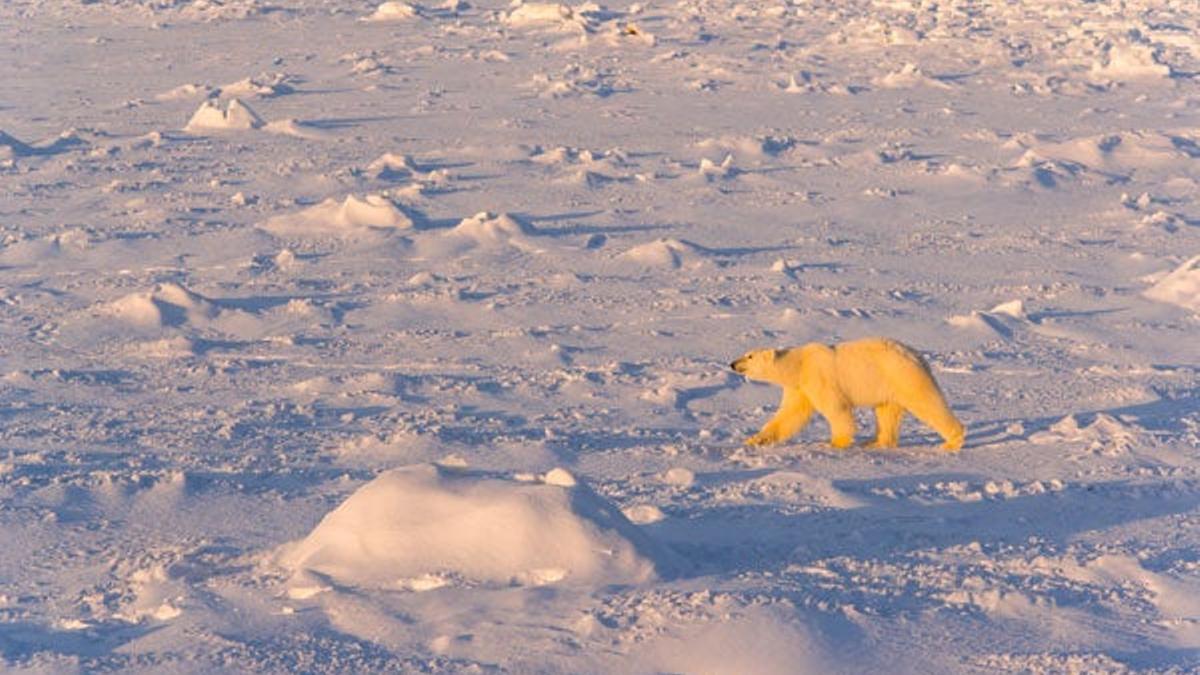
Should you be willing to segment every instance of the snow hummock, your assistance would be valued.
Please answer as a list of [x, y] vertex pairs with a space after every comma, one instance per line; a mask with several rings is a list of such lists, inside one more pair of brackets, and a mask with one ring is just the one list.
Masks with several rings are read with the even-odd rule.
[[550, 26], [573, 27], [583, 27], [583, 21], [569, 5], [557, 3], [518, 2], [504, 19], [510, 25], [518, 27], [545, 27]]
[[664, 267], [669, 268], [696, 267], [704, 263], [708, 252], [707, 250], [689, 241], [672, 238], [663, 238], [636, 246], [621, 254], [622, 258], [636, 262], [649, 267]]
[[413, 226], [412, 220], [395, 206], [391, 201], [382, 195], [370, 194], [361, 199], [349, 194], [341, 203], [332, 197], [300, 212], [272, 217], [261, 225], [262, 229], [278, 236], [346, 236], [377, 230], [407, 229]]
[[148, 619], [162, 622], [178, 618], [183, 612], [179, 605], [185, 594], [182, 582], [171, 577], [164, 565], [159, 564], [148, 568], [134, 571], [129, 577], [131, 589], [130, 597], [126, 605], [113, 617], [129, 623], [138, 623]]
[[1179, 306], [1196, 313], [1200, 313], [1200, 254], [1186, 261], [1143, 292], [1144, 296], [1150, 299]]
[[453, 229], [452, 233], [473, 239], [481, 243], [498, 243], [521, 237], [535, 234], [535, 230], [531, 225], [516, 218], [506, 213], [495, 213], [487, 211], [482, 211], [470, 217], [462, 219]]
[[1091, 453], [1112, 456], [1125, 454], [1136, 448], [1146, 446], [1151, 438], [1143, 429], [1107, 414], [1101, 413], [1096, 415], [1090, 423], [1081, 425], [1076, 415], [1069, 415], [1051, 424], [1047, 430], [1031, 434], [1029, 438], [1030, 442], [1041, 445], [1071, 443], [1086, 444], [1086, 450]]
[[1013, 166], [1023, 168], [1045, 166], [1049, 163], [1058, 165], [1058, 171], [1078, 172], [1082, 168], [1094, 171], [1125, 174], [1135, 170], [1162, 167], [1187, 166], [1192, 160], [1184, 150], [1187, 146], [1186, 139], [1152, 131], [1131, 131], [1117, 133], [1091, 134], [1062, 140], [1057, 142], [1021, 135], [1017, 136], [1004, 145], [1025, 151]]
[[969, 314], [951, 316], [946, 321], [951, 325], [959, 328], [976, 329], [993, 332], [1004, 338], [1012, 337], [1014, 331], [1028, 323], [1023, 301], [1017, 299], [1001, 303], [986, 311], [973, 311]]
[[1111, 44], [1104, 59], [1093, 62], [1091, 72], [1093, 76], [1121, 81], [1128, 80], [1165, 78], [1171, 76], [1171, 68], [1166, 64], [1160, 62], [1155, 48], [1151, 45], [1128, 41]]
[[416, 173], [417, 169], [409, 156], [396, 153], [387, 152], [373, 160], [367, 167], [367, 171], [375, 178], [386, 178], [399, 175], [411, 175]]
[[421, 242], [419, 247], [425, 257], [445, 257], [461, 255], [474, 251], [501, 253], [514, 250], [519, 252], [536, 254], [544, 252], [544, 248], [531, 240], [540, 234], [531, 224], [511, 214], [481, 211], [474, 215], [463, 219], [456, 225]]
[[263, 98], [268, 98], [283, 95], [294, 92], [293, 83], [295, 78], [287, 73], [277, 72], [267, 73], [263, 72], [256, 76], [247, 77], [237, 81], [220, 86], [218, 90], [221, 96], [227, 98], [248, 97], [253, 96]]
[[152, 291], [130, 294], [107, 305], [108, 312], [136, 326], [148, 328], [153, 328], [179, 324], [184, 322], [215, 318], [220, 312], [219, 308], [209, 299], [178, 284], [169, 282], [158, 284]]
[[735, 174], [736, 170], [733, 166], [733, 155], [728, 153], [720, 163], [715, 162], [707, 158], [702, 158], [699, 163], [698, 173], [704, 178], [710, 180], [728, 177]]
[[901, 68], [874, 79], [874, 83], [878, 86], [891, 89], [924, 86], [946, 89], [952, 88], [948, 84], [929, 75], [913, 63], [905, 63]]
[[485, 584], [534, 586], [556, 583], [575, 585], [638, 584], [653, 580], [670, 569], [672, 553], [655, 544], [613, 506], [562, 469], [554, 469], [542, 481], [530, 482], [471, 470], [421, 463], [387, 471], [357, 490], [318, 524], [306, 538], [281, 547], [277, 562], [298, 574], [292, 584], [300, 588], [313, 571], [341, 584], [364, 588], [409, 589], [414, 579], [452, 577]]
[[270, 133], [297, 137], [306, 139], [321, 140], [333, 138], [334, 134], [326, 129], [292, 118], [283, 118], [285, 119], [274, 120], [266, 124], [263, 130]]
[[196, 83], [186, 83], [154, 96], [156, 100], [165, 102], [187, 100], [192, 100], [196, 98], [207, 98], [213, 96], [216, 92], [212, 87], [204, 84]]
[[252, 109], [240, 100], [232, 97], [228, 102], [226, 109], [222, 110], [218, 101], [208, 100], [202, 103], [183, 130], [191, 132], [219, 130], [240, 130], [257, 129], [266, 125], [265, 121]]
[[388, 1], [380, 4], [373, 13], [363, 18], [362, 21], [377, 22], [400, 21], [414, 18], [417, 14], [415, 8], [406, 2]]

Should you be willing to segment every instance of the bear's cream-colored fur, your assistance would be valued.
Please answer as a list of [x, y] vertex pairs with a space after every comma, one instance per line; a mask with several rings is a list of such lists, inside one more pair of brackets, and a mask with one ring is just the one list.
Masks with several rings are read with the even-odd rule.
[[873, 447], [888, 448], [897, 446], [901, 418], [906, 411], [938, 432], [944, 440], [943, 448], [953, 451], [961, 449], [965, 434], [964, 427], [950, 410], [926, 363], [914, 350], [894, 340], [876, 337], [842, 343], [832, 346], [816, 343], [786, 350], [762, 349], [749, 352], [732, 363], [731, 368], [749, 378], [782, 386], [783, 394], [778, 412], [746, 444], [757, 445], [781, 442], [800, 431], [809, 420], [814, 410], [826, 418], [831, 428], [831, 444], [842, 449], [853, 443], [855, 434], [854, 406], [870, 406], [875, 408], [878, 430]]

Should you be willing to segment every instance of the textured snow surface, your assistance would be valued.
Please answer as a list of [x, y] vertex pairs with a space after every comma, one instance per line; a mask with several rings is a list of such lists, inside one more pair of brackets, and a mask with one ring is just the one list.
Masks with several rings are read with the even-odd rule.
[[[956, 0], [683, 0], [595, 3], [488, 0], [7, 0], [0, 12], [0, 672], [1195, 673], [1200, 659], [1200, 9], [1194, 0], [1031, 2]], [[741, 446], [773, 414], [779, 391], [738, 378], [728, 363], [746, 350], [871, 336], [889, 335], [920, 350], [969, 434], [961, 454], [942, 453], [932, 431], [906, 418], [897, 451], [871, 451], [872, 414], [862, 410], [857, 446], [834, 452], [821, 418], [781, 447]]]

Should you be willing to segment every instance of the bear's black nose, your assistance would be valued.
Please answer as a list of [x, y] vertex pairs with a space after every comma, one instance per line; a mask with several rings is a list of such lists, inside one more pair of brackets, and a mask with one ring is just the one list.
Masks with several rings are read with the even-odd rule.
[[730, 364], [731, 369], [738, 371], [739, 361], [735, 361]]

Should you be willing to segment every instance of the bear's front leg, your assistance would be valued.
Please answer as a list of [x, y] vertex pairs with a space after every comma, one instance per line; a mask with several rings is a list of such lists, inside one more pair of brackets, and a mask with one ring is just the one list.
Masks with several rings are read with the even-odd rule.
[[773, 418], [757, 433], [744, 441], [748, 445], [764, 445], [784, 441], [799, 432], [808, 422], [813, 412], [813, 406], [807, 397], [798, 389], [784, 389], [779, 409]]
[[835, 407], [821, 410], [822, 415], [827, 418], [831, 431], [831, 444], [834, 448], [843, 449], [853, 445], [855, 436], [856, 426], [852, 410], [848, 405]]
[[773, 444], [779, 440], [778, 423], [773, 419], [765, 424], [759, 432], [746, 439], [745, 444], [752, 446], [757, 446]]

